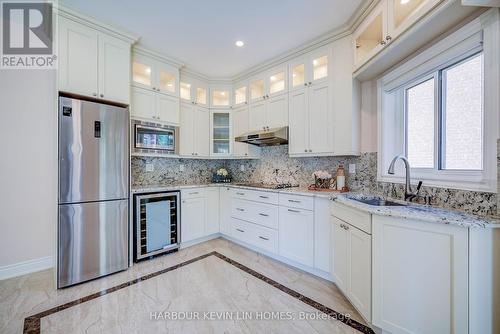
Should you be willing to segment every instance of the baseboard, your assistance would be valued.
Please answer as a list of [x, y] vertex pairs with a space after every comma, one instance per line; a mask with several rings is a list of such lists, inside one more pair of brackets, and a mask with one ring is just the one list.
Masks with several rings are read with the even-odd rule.
[[221, 237], [221, 234], [219, 233], [215, 233], [198, 239], [197, 239], [186, 242], [181, 243], [179, 249], [183, 249], [198, 244], [214, 239]]
[[271, 253], [263, 250], [252, 245], [239, 240], [227, 235], [221, 234], [222, 238], [226, 239], [234, 243], [244, 247], [278, 261], [295, 268], [306, 272], [324, 279], [329, 281], [335, 283], [333, 276], [330, 273], [295, 262], [277, 254]]
[[49, 256], [47, 257], [41, 258], [22, 262], [0, 267], [0, 280], [4, 280], [10, 278], [32, 273], [43, 270], [51, 268], [54, 266], [53, 256]]

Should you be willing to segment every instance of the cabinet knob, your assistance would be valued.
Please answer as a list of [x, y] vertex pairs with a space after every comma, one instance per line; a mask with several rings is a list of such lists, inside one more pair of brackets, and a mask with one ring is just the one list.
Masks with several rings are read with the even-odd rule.
[[389, 41], [393, 38], [391, 36], [387, 35], [386, 38], [387, 41]]
[[267, 97], [265, 95], [261, 97], [264, 99]]
[[386, 45], [386, 41], [383, 40], [379, 43], [382, 45]]
[[304, 86], [307, 86], [309, 84], [305, 83], [304, 82]]
[[100, 97], [103, 98], [104, 96], [104, 94], [100, 94]]
[[309, 152], [312, 152], [312, 149], [309, 149]]
[[269, 98], [269, 95], [266, 95], [266, 98]]
[[92, 93], [93, 96], [97, 96], [97, 93]]
[[310, 85], [308, 86], [312, 85], [312, 82], [307, 83]]
[[306, 150], [305, 148], [304, 152], [308, 152], [307, 148]]

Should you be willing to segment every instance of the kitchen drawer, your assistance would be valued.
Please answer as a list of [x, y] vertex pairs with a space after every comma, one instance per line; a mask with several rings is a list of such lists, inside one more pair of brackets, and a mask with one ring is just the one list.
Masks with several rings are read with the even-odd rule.
[[276, 192], [262, 191], [250, 190], [246, 189], [234, 188], [231, 194], [233, 198], [245, 199], [248, 200], [265, 203], [270, 204], [279, 204], [278, 193]]
[[232, 236], [236, 239], [242, 241], [259, 248], [272, 253], [278, 253], [278, 232], [275, 230], [260, 226], [247, 222], [232, 218]]
[[258, 203], [250, 201], [233, 198], [231, 204], [231, 216], [235, 218], [240, 219], [264, 226], [269, 228], [278, 229], [278, 218], [279, 210], [278, 206], [270, 204]]
[[254, 238], [253, 236], [252, 238], [253, 232], [253, 230], [249, 227], [249, 223], [236, 219], [232, 218], [231, 221], [232, 225], [231, 229], [231, 233], [234, 238], [248, 243], [251, 243]]
[[332, 202], [331, 205], [331, 214], [341, 220], [371, 235], [372, 228], [371, 223], [371, 214], [358, 210], [336, 202]]
[[182, 189], [181, 192], [181, 198], [184, 199], [195, 198], [206, 197], [205, 190], [205, 188], [191, 188], [189, 189]]
[[279, 205], [288, 207], [297, 208], [308, 210], [314, 210], [314, 198], [309, 196], [305, 196], [288, 194], [280, 193], [279, 196]]

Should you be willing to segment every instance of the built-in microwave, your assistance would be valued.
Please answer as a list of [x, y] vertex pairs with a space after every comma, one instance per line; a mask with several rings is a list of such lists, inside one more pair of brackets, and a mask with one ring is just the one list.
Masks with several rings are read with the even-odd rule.
[[136, 120], [132, 120], [132, 136], [133, 140], [132, 147], [132, 151], [137, 154], [143, 153], [159, 155], [173, 155], [178, 154], [178, 133], [179, 135], [178, 127]]

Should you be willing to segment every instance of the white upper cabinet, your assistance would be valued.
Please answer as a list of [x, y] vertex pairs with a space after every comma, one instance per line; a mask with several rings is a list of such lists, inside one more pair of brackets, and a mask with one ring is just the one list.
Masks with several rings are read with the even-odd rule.
[[[236, 137], [240, 136], [249, 131], [249, 108], [247, 105], [243, 105], [234, 109], [232, 112], [233, 126], [233, 136]], [[239, 142], [234, 142], [233, 147], [233, 156], [239, 158], [256, 158], [260, 156], [261, 149], [257, 146]]]
[[355, 51], [354, 58], [355, 70], [364, 64], [409, 28], [443, 0], [410, 0], [406, 1], [396, 0], [382, 0], [372, 11], [354, 32], [354, 47]]
[[150, 56], [135, 51], [133, 56], [132, 69], [132, 83], [134, 86], [143, 88], [177, 97], [179, 96], [179, 69], [175, 66], [168, 64]]
[[261, 73], [250, 79], [249, 84], [249, 99], [251, 103], [253, 103], [268, 99], [278, 95], [285, 94], [288, 90], [287, 69], [286, 65], [281, 65], [271, 69], [262, 73]]
[[218, 85], [210, 86], [210, 107], [214, 108], [223, 109], [228, 109], [232, 107], [232, 102], [233, 86], [228, 84]]
[[289, 135], [289, 155], [300, 156], [334, 155], [333, 138], [334, 112], [332, 104], [331, 72], [331, 47], [326, 47], [318, 50], [290, 62], [289, 67], [289, 77], [290, 91], [288, 97]]
[[211, 156], [230, 156], [232, 153], [232, 144], [233, 140], [232, 131], [232, 114], [228, 110], [222, 109], [211, 109], [210, 112], [210, 146], [211, 144], [210, 153]]
[[66, 92], [122, 103], [129, 104], [130, 96], [130, 43], [64, 17], [59, 17], [59, 90]]
[[210, 157], [210, 109], [191, 103], [181, 102], [180, 121], [180, 126], [179, 147], [180, 155], [190, 157]]
[[235, 85], [234, 84], [233, 93], [233, 107], [237, 107], [248, 104], [248, 87], [247, 83], [239, 83]]
[[330, 67], [331, 57], [331, 51], [327, 48], [322, 48], [305, 56], [300, 57], [294, 60], [289, 63], [289, 77], [288, 79], [290, 91], [301, 89], [305, 87], [327, 81], [331, 75]]
[[179, 125], [180, 121], [179, 80], [179, 69], [175, 66], [162, 61], [154, 54], [149, 54], [147, 50], [141, 49], [134, 49], [132, 64], [132, 88], [131, 117], [157, 123], [173, 125]]
[[181, 101], [188, 102], [202, 106], [208, 106], [209, 102], [208, 90], [208, 83], [192, 78], [182, 76], [180, 82], [180, 95]]

